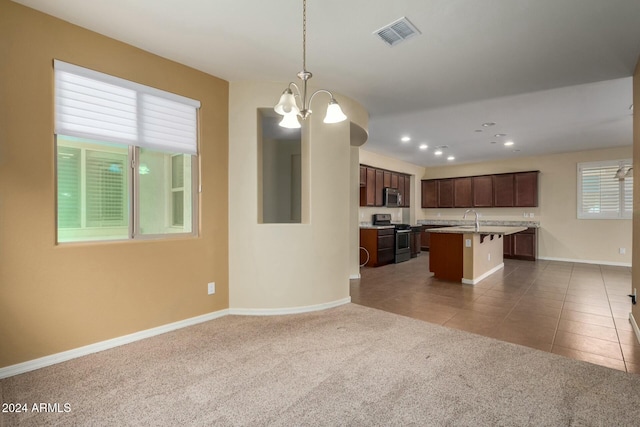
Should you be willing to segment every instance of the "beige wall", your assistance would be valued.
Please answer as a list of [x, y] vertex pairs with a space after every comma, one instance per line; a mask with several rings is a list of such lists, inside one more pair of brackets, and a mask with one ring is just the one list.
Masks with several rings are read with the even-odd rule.
[[[5, 0], [0, 0], [0, 210], [0, 367], [6, 366], [219, 310], [228, 308], [228, 225], [227, 196], [228, 84], [224, 81]], [[200, 113], [202, 183], [200, 236], [196, 238], [145, 242], [139, 241], [62, 245], [55, 245], [55, 183], [53, 129], [53, 62], [55, 58], [199, 100], [203, 103]], [[207, 296], [207, 283], [215, 280], [217, 293]]]
[[[634, 105], [633, 118], [633, 131], [634, 147], [633, 145], [634, 173], [636, 179], [634, 179], [634, 198], [633, 202], [634, 206], [633, 213], [633, 245], [634, 249], [633, 254], [632, 279], [632, 289], [636, 289], [640, 288], [640, 182], [638, 170], [638, 166], [640, 163], [640, 68], [640, 58], [636, 66], [633, 79], [633, 101]], [[632, 305], [632, 313], [635, 320], [636, 324], [640, 325], [640, 304]], [[640, 332], [636, 330], [637, 335]], [[640, 341], [640, 334], [638, 338]]]
[[[305, 307], [336, 303], [349, 298], [350, 263], [356, 250], [349, 219], [352, 214], [352, 168], [349, 121], [329, 125], [322, 122], [324, 114], [321, 98], [315, 100], [313, 113], [303, 126], [302, 160], [303, 168], [302, 191], [303, 195], [302, 224], [258, 224], [258, 151], [257, 108], [270, 108], [276, 101], [287, 83], [232, 82], [230, 86], [229, 137], [229, 178], [231, 186], [229, 203], [230, 251], [230, 307], [236, 311], [258, 312], [297, 310]], [[337, 98], [348, 117], [366, 130], [367, 113], [358, 104], [344, 97]]]
[[[535, 218], [525, 218], [540, 221], [540, 228], [538, 236], [538, 256], [541, 258], [621, 265], [631, 265], [632, 253], [632, 220], [577, 220], [577, 163], [594, 161], [620, 159], [632, 157], [632, 146], [618, 148], [567, 153], [563, 154], [544, 156], [425, 169], [424, 179], [532, 170], [539, 170], [539, 206], [535, 208], [494, 208], [478, 209], [484, 219], [499, 219], [524, 220], [523, 213], [533, 213]], [[465, 209], [421, 209], [417, 218], [462, 219]], [[626, 249], [626, 255], [618, 254], [621, 247]]]

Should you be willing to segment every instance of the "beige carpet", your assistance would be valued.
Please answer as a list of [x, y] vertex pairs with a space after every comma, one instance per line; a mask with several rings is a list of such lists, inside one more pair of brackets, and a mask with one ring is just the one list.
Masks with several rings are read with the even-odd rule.
[[70, 412], [50, 413], [0, 414], [0, 425], [120, 426], [127, 425], [172, 426], [181, 425], [314, 426], [503, 425], [558, 426], [581, 425], [608, 426], [640, 426], [640, 377], [626, 373], [348, 303], [332, 310], [298, 315], [266, 317], [230, 316], [0, 381], [2, 403], [58, 403], [62, 411], [66, 402]]

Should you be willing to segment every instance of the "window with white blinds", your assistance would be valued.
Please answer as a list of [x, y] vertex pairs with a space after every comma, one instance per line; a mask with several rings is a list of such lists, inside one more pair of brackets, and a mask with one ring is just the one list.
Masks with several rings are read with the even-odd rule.
[[632, 166], [631, 159], [613, 161], [578, 163], [578, 205], [577, 216], [581, 219], [631, 219], [633, 206], [633, 179], [632, 172], [627, 173]]
[[197, 110], [201, 104], [194, 100], [59, 61], [55, 61], [55, 121], [58, 242], [67, 242], [164, 237], [168, 235], [195, 235], [197, 231], [197, 163], [198, 143]]
[[124, 144], [169, 152], [197, 155], [197, 111], [201, 102], [139, 84], [92, 70], [55, 60], [55, 134]]

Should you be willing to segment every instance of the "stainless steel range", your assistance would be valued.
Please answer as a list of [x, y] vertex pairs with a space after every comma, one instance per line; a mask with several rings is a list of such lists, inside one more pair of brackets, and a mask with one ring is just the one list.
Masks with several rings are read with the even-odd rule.
[[394, 226], [395, 234], [394, 232], [395, 240], [395, 255], [394, 259], [396, 263], [407, 261], [411, 258], [410, 241], [411, 226], [407, 224], [392, 224], [391, 219], [391, 214], [373, 214], [372, 223], [375, 226]]

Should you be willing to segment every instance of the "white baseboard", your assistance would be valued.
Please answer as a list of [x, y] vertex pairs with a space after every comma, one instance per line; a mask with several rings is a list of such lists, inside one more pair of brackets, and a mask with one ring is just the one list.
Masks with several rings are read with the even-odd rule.
[[631, 263], [627, 263], [606, 261], [589, 260], [577, 259], [561, 258], [551, 257], [538, 257], [537, 260], [556, 261], [562, 262], [581, 263], [586, 264], [607, 265], [612, 266], [631, 267], [632, 265]]
[[350, 275], [349, 279], [351, 280], [355, 279], [359, 279], [361, 278], [361, 274], [357, 273], [359, 274], [356, 274]]
[[474, 279], [467, 279], [463, 278], [462, 281], [463, 284], [470, 284], [474, 285], [478, 283], [487, 277], [505, 267], [503, 262], [492, 269], [486, 272], [478, 277]]
[[640, 329], [634, 317], [632, 312], [630, 312], [629, 315], [629, 320], [635, 333], [636, 338], [639, 344], [640, 342]]
[[219, 318], [229, 314], [244, 315], [265, 315], [294, 314], [322, 310], [350, 303], [352, 298], [348, 297], [343, 299], [317, 305], [278, 309], [226, 309], [190, 318], [123, 336], [47, 356], [5, 367], [0, 369], [0, 379], [6, 378], [38, 369], [94, 353], [113, 348], [158, 335]]
[[351, 303], [351, 296], [343, 299], [315, 305], [286, 308], [264, 309], [240, 308], [229, 308], [229, 314], [238, 315], [275, 315], [292, 314], [303, 313], [322, 310], [335, 307], [346, 304]]
[[0, 379], [24, 373], [94, 353], [113, 348], [189, 326], [215, 319], [229, 314], [229, 310], [225, 309], [219, 311], [213, 312], [134, 333], [81, 347], [9, 366], [0, 369]]

